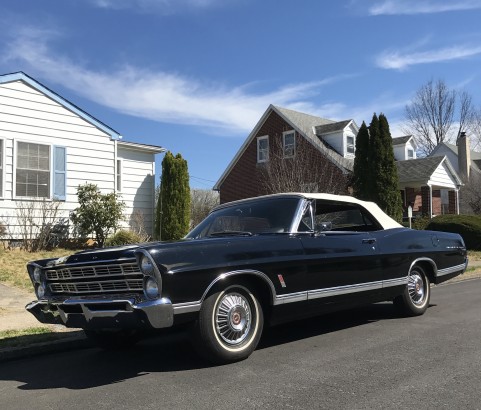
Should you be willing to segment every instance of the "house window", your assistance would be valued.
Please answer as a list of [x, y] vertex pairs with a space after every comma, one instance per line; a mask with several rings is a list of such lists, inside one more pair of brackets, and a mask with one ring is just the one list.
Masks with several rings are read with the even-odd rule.
[[122, 190], [122, 166], [123, 164], [121, 159], [117, 159], [116, 179], [116, 184], [117, 192], [121, 192]]
[[283, 133], [283, 154], [284, 158], [287, 158], [294, 157], [295, 153], [295, 134], [292, 130], [287, 132]]
[[50, 195], [50, 146], [38, 144], [22, 142], [17, 142], [16, 172], [16, 197], [48, 198]]
[[355, 145], [354, 136], [347, 136], [346, 139], [346, 150], [347, 154], [353, 154], [354, 156], [355, 150]]
[[407, 159], [414, 159], [414, 150], [412, 149], [407, 149]]
[[0, 140], [0, 197], [3, 197], [3, 167], [4, 169], [3, 163], [4, 151], [4, 147], [3, 140]]
[[269, 160], [269, 137], [267, 136], [257, 137], [257, 162], [260, 163], [265, 162]]

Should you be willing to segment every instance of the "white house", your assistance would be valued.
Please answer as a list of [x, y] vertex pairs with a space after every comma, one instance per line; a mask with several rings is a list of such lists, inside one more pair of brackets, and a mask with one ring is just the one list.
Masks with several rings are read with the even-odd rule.
[[155, 154], [166, 151], [162, 147], [123, 141], [120, 134], [24, 73], [19, 72], [0, 76], [0, 223], [7, 227], [10, 238], [19, 237], [19, 209], [34, 206], [38, 208], [55, 200], [60, 201], [58, 217], [68, 221], [69, 215], [77, 206], [77, 187], [85, 182], [96, 184], [103, 193], [118, 192], [126, 205], [124, 227], [141, 224], [147, 233], [152, 234], [154, 213], [155, 171]]

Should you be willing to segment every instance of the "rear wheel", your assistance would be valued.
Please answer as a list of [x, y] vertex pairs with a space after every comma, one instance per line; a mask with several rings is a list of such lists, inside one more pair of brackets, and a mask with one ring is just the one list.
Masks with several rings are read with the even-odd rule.
[[140, 335], [138, 331], [134, 330], [128, 330], [122, 329], [120, 330], [84, 330], [85, 334], [90, 341], [97, 346], [106, 350], [115, 350], [126, 349], [131, 347], [137, 343], [140, 339]]
[[408, 277], [408, 283], [403, 294], [397, 297], [394, 301], [395, 306], [404, 314], [410, 316], [423, 315], [429, 305], [430, 295], [430, 282], [424, 270], [416, 264], [411, 270]]
[[255, 294], [246, 287], [238, 285], [234, 285], [208, 296], [203, 303], [198, 319], [194, 326], [193, 343], [197, 351], [208, 361], [219, 364], [233, 362], [245, 359], [254, 351], [260, 339], [263, 327], [263, 313], [262, 308]]

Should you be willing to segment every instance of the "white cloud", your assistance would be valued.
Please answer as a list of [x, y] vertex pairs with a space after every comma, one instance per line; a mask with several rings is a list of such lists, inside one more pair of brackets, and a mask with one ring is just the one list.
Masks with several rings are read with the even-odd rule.
[[402, 70], [414, 65], [434, 63], [460, 59], [466, 58], [481, 54], [481, 46], [469, 46], [464, 45], [458, 46], [448, 47], [436, 50], [431, 50], [416, 52], [390, 51], [385, 51], [376, 58], [376, 65], [385, 69], [391, 69]]
[[378, 2], [369, 8], [369, 15], [402, 15], [425, 14], [469, 10], [481, 9], [481, 0], [454, 0], [450, 1], [426, 0], [406, 0], [402, 1], [398, 0], [383, 0], [385, 1]]
[[[25, 28], [15, 34], [15, 39], [9, 43], [4, 58], [27, 68], [31, 74], [47, 80], [51, 84], [59, 84], [90, 100], [125, 114], [161, 122], [197, 125], [213, 128], [217, 133], [238, 134], [251, 130], [262, 113], [271, 103], [294, 109], [310, 106], [308, 98], [318, 94], [320, 87], [351, 76], [341, 76], [325, 79], [321, 81], [286, 85], [275, 90], [263, 93], [251, 93], [248, 86], [238, 86], [231, 88], [224, 85], [212, 84], [207, 85], [200, 80], [168, 72], [156, 72], [148, 69], [127, 65], [112, 71], [94, 71], [76, 63], [68, 58], [55, 54], [48, 46], [48, 41], [56, 33], [32, 28]], [[328, 118], [337, 118], [340, 111], [339, 105], [333, 104], [310, 110]]]

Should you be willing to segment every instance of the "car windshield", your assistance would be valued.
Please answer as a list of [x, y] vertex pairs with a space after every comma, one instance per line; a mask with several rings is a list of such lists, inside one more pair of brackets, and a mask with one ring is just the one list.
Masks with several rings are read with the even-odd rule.
[[207, 237], [230, 236], [232, 235], [247, 236], [259, 234], [271, 234], [289, 232], [300, 200], [300, 198], [277, 198], [257, 200], [234, 204], [214, 211], [186, 236], [186, 238], [195, 239]]

